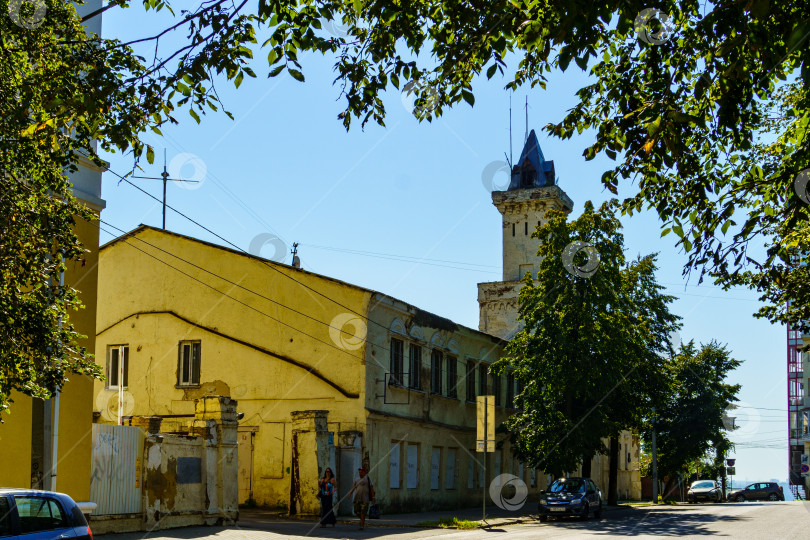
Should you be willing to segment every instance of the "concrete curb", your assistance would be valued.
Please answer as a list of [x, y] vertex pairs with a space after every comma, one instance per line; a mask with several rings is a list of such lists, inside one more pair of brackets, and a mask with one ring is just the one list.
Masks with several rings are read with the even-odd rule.
[[[477, 527], [473, 529], [457, 529], [454, 527], [445, 527], [426, 525], [420, 525], [415, 522], [388, 522], [367, 518], [365, 527], [388, 528], [444, 529], [471, 530], [488, 529], [494, 527], [522, 524], [532, 522], [539, 522], [539, 515], [534, 514], [523, 516], [518, 516], [511, 518], [498, 517], [487, 520], [486, 525]], [[281, 514], [270, 514], [271, 519], [278, 519], [308, 521], [317, 524], [319, 517], [317, 516], [291, 515]], [[631, 509], [640, 506], [652, 506], [652, 502], [648, 505], [620, 506], [611, 506], [603, 505], [602, 511], [606, 512]], [[348, 519], [339, 517], [336, 522], [342, 525], [355, 526], [359, 526], [359, 518], [354, 518]], [[452, 510], [447, 512], [452, 515]]]

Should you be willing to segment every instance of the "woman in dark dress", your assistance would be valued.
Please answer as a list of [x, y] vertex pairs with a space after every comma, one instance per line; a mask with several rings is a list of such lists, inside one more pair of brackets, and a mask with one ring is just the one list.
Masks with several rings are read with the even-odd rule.
[[336, 518], [333, 511], [333, 497], [336, 487], [334, 474], [330, 468], [326, 468], [324, 472], [324, 477], [319, 480], [319, 494], [321, 502], [321, 518], [320, 523], [322, 528], [329, 524], [334, 527], [336, 523]]

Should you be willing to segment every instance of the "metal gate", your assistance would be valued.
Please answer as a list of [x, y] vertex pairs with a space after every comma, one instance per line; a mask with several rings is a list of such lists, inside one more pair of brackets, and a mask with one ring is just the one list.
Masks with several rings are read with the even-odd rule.
[[130, 514], [140, 513], [142, 509], [141, 469], [144, 441], [144, 434], [142, 428], [129, 426], [93, 424], [92, 429], [93, 446], [90, 493], [90, 499], [98, 505], [92, 515]]

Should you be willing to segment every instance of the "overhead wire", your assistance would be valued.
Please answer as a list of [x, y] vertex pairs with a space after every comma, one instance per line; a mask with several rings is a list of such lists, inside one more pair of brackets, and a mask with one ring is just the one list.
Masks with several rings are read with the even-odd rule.
[[[125, 244], [137, 250], [193, 280], [238, 303], [282, 325], [298, 332], [325, 345], [338, 350], [356, 359], [356, 356], [348, 351], [332, 343], [327, 342], [277, 318], [224, 292], [196, 277], [188, 273], [144, 250], [130, 243], [125, 242]], [[239, 286], [233, 282], [221, 277], [222, 279], [237, 286]], [[113, 234], [108, 231], [103, 231], [109, 234]], [[100, 225], [99, 230], [104, 230]], [[325, 323], [331, 328], [336, 328]]]
[[[371, 319], [366, 315], [360, 313], [329, 296], [296, 279], [292, 276], [285, 273], [260, 258], [255, 258], [256, 261], [285, 277], [295, 282], [306, 289], [326, 299], [353, 314], [387, 331], [388, 329], [383, 325]], [[250, 254], [239, 246], [170, 205], [165, 206], [179, 215], [241, 252], [250, 255]], [[111, 169], [107, 169], [113, 174], [129, 185], [135, 188], [151, 198], [162, 203], [163, 201], [155, 196], [146, 191], [123, 176]]]

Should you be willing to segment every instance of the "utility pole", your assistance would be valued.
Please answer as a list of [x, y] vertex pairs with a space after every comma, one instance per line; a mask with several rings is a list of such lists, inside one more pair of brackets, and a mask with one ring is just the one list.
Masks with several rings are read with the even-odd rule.
[[657, 459], [656, 425], [655, 408], [652, 408], [653, 417], [652, 420], [652, 465], [653, 487], [653, 504], [657, 504], [658, 500], [658, 482]]

